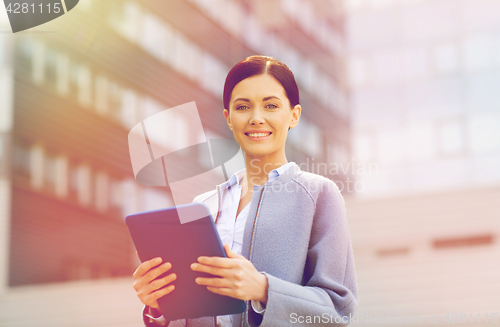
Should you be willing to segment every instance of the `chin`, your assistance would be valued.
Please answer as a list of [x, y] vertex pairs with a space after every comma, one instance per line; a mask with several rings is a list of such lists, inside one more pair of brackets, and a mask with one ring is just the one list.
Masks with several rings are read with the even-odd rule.
[[273, 155], [276, 151], [274, 151], [267, 149], [254, 149], [256, 148], [250, 149], [249, 148], [243, 149], [242, 147], [242, 149], [247, 156], [258, 157], [264, 157]]

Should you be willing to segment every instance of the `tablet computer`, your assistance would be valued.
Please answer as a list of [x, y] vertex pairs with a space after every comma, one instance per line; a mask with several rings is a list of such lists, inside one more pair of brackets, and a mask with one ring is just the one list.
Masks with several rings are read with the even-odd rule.
[[[216, 256], [227, 257], [214, 223], [207, 206], [201, 203], [192, 203], [184, 205], [158, 210], [128, 215], [125, 220], [139, 257], [142, 262], [158, 257], [162, 257], [162, 263], [171, 262], [173, 268], [157, 278], [161, 278], [172, 273], [176, 273], [177, 279], [171, 283], [175, 286], [175, 290], [157, 300], [165, 319], [170, 321], [187, 318], [193, 318], [241, 313], [245, 310], [245, 302], [234, 298], [213, 293], [207, 290], [205, 286], [196, 284], [195, 277], [215, 277], [212, 275], [191, 270], [190, 265], [196, 261], [199, 256]], [[178, 216], [198, 218], [187, 222], [182, 223]]]

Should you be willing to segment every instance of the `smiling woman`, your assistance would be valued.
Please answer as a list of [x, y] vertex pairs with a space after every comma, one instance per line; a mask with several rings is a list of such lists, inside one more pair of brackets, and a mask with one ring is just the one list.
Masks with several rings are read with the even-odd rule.
[[296, 104], [292, 109], [284, 89], [278, 81], [270, 75], [263, 74], [247, 78], [238, 83], [233, 89], [229, 107], [223, 111], [229, 127], [233, 132], [234, 136], [245, 154], [247, 165], [255, 159], [263, 164], [272, 162], [273, 170], [286, 162], [286, 158], [284, 148], [289, 128], [295, 127], [299, 121], [301, 110], [300, 104]]
[[[192, 270], [210, 274], [215, 277], [196, 278], [196, 283], [215, 293], [247, 301], [247, 310], [242, 314], [179, 320], [174, 322], [166, 321], [159, 310], [157, 299], [175, 291], [176, 273], [169, 272], [173, 265], [158, 258], [142, 263], [134, 274], [134, 287], [138, 296], [145, 305], [143, 315], [146, 326], [268, 326], [291, 326], [295, 324], [294, 316], [332, 316], [332, 324], [346, 325], [347, 317], [355, 311], [358, 301], [353, 255], [342, 196], [334, 182], [319, 175], [302, 171], [295, 162], [288, 162], [285, 152], [285, 145], [289, 129], [298, 125], [301, 113], [298, 90], [293, 74], [286, 65], [274, 58], [263, 56], [251, 56], [239, 62], [229, 72], [224, 86], [223, 99], [224, 105], [223, 114], [244, 154], [246, 167], [232, 175], [228, 181], [216, 186], [215, 190], [197, 196], [193, 201], [206, 204], [212, 212], [216, 212], [215, 223], [228, 257], [200, 257], [191, 266]], [[310, 326], [323, 326], [322, 321], [313, 321]], [[166, 277], [156, 279], [166, 272]]]

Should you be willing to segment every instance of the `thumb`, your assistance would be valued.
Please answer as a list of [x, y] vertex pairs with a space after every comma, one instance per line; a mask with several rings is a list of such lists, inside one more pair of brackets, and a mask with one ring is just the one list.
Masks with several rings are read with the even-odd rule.
[[243, 256], [239, 255], [233, 251], [231, 249], [229, 245], [230, 244], [226, 244], [228, 243], [224, 244], [224, 248], [229, 259], [230, 258], [244, 258]]
[[225, 252], [226, 250], [226, 256], [227, 254], [228, 258], [235, 258], [239, 256], [234, 252], [231, 249], [229, 245], [230, 244], [225, 243], [224, 246]]

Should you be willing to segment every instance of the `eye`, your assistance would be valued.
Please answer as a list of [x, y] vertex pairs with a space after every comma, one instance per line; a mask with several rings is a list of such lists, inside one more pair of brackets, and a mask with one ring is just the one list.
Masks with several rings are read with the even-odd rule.
[[236, 110], [244, 110], [248, 108], [248, 106], [244, 105], [240, 105], [236, 107]]
[[273, 104], [269, 104], [265, 106], [270, 109], [275, 109], [279, 107]]

